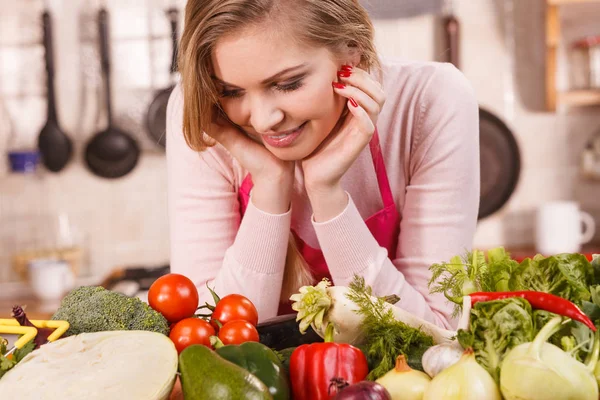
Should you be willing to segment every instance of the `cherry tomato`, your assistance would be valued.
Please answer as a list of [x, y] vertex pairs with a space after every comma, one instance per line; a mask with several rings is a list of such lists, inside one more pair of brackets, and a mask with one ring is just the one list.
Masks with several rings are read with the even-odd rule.
[[197, 289], [192, 281], [183, 275], [177, 274], [167, 274], [157, 279], [151, 286], [148, 293], [148, 297], [149, 305], [155, 310], [161, 313], [170, 323], [177, 322], [185, 318], [191, 317], [197, 310], [199, 301], [199, 297]]
[[211, 321], [212, 325], [218, 327], [214, 320], [218, 320], [223, 325], [235, 320], [244, 320], [255, 326], [258, 324], [258, 313], [256, 308], [252, 302], [244, 296], [237, 294], [230, 294], [220, 299], [215, 308], [212, 314]]
[[200, 344], [212, 348], [210, 341], [210, 337], [216, 334], [214, 329], [211, 324], [203, 319], [193, 317], [191, 318], [186, 318], [176, 323], [171, 331], [169, 336], [175, 345], [176, 348], [179, 354], [187, 347], [194, 344]]
[[253, 325], [247, 321], [241, 320], [234, 320], [223, 325], [220, 329], [218, 335], [219, 339], [226, 345], [231, 344], [239, 344], [250, 341], [257, 342], [259, 341], [259, 335], [254, 325]]

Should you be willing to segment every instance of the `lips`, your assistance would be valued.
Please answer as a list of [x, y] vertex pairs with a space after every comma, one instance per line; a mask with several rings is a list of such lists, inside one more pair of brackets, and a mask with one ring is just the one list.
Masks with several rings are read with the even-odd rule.
[[278, 133], [275, 135], [262, 135], [263, 141], [271, 147], [282, 148], [291, 146], [296, 140], [303, 132], [306, 125], [308, 121], [307, 121], [295, 129]]

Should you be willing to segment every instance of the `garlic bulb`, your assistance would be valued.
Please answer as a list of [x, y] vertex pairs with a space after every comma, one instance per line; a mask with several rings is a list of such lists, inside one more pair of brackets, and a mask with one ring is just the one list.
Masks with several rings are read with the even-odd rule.
[[445, 369], [434, 378], [426, 389], [423, 400], [501, 400], [500, 390], [493, 379], [486, 370], [477, 363], [472, 349], [468, 348], [457, 363]]
[[[422, 363], [424, 371], [432, 378], [438, 374], [443, 370], [456, 363], [460, 359], [463, 354], [464, 350], [455, 338], [455, 341], [443, 343], [431, 347], [422, 355]], [[471, 298], [468, 296], [464, 296], [463, 299], [462, 315], [457, 329], [469, 330], [470, 313], [472, 306]]]
[[424, 371], [431, 377], [434, 377], [442, 371], [459, 361], [464, 351], [458, 343], [445, 343], [430, 347], [422, 356], [422, 363]]

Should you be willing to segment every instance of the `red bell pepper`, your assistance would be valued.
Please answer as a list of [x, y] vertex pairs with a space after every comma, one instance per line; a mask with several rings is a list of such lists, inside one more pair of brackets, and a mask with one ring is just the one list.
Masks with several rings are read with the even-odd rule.
[[324, 343], [305, 344], [297, 347], [291, 355], [289, 371], [294, 400], [323, 400], [332, 399], [337, 393], [338, 383], [343, 380], [349, 384], [357, 383], [365, 379], [369, 371], [366, 357], [361, 350], [349, 344], [333, 343], [333, 326], [330, 322], [325, 333]]
[[528, 301], [533, 308], [544, 310], [579, 321], [589, 327], [592, 331], [596, 331], [596, 327], [587, 315], [580, 310], [578, 306], [566, 299], [549, 293], [532, 291], [517, 291], [515, 292], [479, 292], [469, 294], [473, 306], [476, 302], [497, 300], [515, 297], [520, 297]]

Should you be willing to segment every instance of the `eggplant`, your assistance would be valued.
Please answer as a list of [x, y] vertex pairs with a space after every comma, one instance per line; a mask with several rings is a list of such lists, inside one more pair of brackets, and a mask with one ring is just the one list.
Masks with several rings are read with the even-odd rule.
[[339, 392], [334, 399], [337, 400], [392, 400], [392, 397], [385, 387], [375, 382], [369, 381], [363, 381], [347, 386]]
[[296, 320], [296, 314], [287, 314], [278, 316], [260, 323], [256, 327], [259, 334], [259, 342], [275, 350], [280, 350], [288, 348], [300, 346], [300, 345], [324, 341], [311, 327], [305, 334], [300, 333], [299, 324]]

